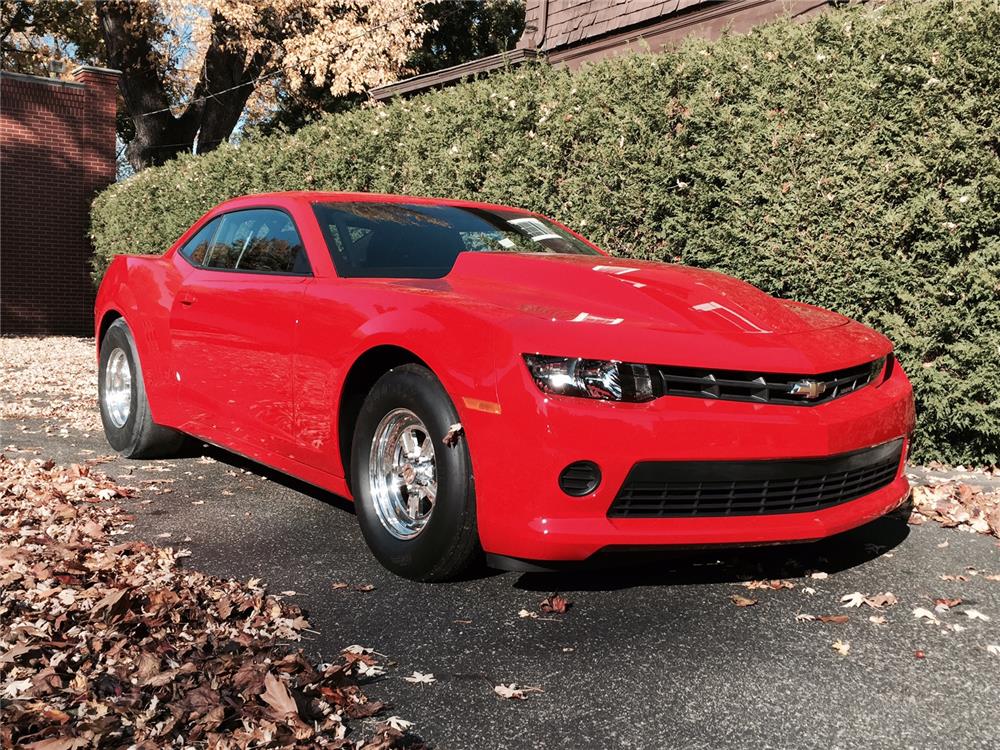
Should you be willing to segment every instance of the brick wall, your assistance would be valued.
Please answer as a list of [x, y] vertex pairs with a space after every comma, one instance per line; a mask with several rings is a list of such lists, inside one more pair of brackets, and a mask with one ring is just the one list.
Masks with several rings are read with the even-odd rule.
[[73, 82], [0, 72], [0, 333], [89, 335], [93, 332], [92, 311], [95, 290], [89, 275], [92, 249], [87, 237], [90, 204], [96, 192], [115, 180], [115, 121], [118, 72], [84, 66], [73, 71]]

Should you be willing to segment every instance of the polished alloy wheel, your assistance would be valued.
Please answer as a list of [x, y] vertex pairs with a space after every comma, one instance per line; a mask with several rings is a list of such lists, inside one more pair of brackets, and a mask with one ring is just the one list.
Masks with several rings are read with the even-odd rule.
[[369, 476], [370, 488], [376, 514], [386, 530], [398, 539], [410, 539], [418, 535], [426, 525], [433, 510], [437, 492], [437, 481], [434, 446], [427, 429], [421, 420], [411, 410], [399, 408], [391, 411], [382, 419], [375, 431], [369, 461]]
[[105, 371], [104, 386], [102, 397], [107, 414], [114, 426], [120, 429], [124, 426], [130, 415], [132, 395], [132, 378], [128, 358], [124, 350], [120, 348], [115, 348], [108, 358]]

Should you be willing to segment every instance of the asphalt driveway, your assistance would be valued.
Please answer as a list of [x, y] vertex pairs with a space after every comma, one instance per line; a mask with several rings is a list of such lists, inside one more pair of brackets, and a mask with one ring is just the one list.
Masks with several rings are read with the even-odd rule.
[[[1000, 583], [985, 577], [1000, 570], [997, 540], [928, 524], [917, 528], [889, 518], [821, 544], [726, 554], [659, 556], [623, 567], [552, 574], [487, 573], [458, 583], [417, 585], [386, 573], [367, 553], [348, 502], [207, 446], [172, 461], [109, 460], [100, 470], [143, 491], [131, 505], [137, 538], [190, 549], [189, 565], [223, 577], [260, 578], [307, 609], [316, 632], [303, 646], [320, 660], [355, 642], [376, 649], [394, 664], [368, 691], [393, 703], [393, 712], [415, 722], [418, 733], [439, 748], [721, 747], [996, 747], [1000, 713], [1000, 657], [987, 649], [1000, 641]], [[3, 423], [4, 452], [14, 457], [36, 455], [67, 464], [110, 454], [100, 434], [47, 433], [38, 420]], [[840, 607], [840, 597], [856, 591], [868, 595], [892, 591], [899, 603], [881, 609]], [[520, 617], [555, 590], [573, 602], [567, 614]], [[522, 702], [496, 697], [493, 686], [512, 683], [542, 688]], [[963, 599], [962, 605], [936, 615], [938, 624], [912, 615], [916, 607], [932, 610], [938, 597]], [[747, 589], [741, 581], [784, 578], [795, 588]], [[848, 614], [848, 622], [796, 621], [797, 614]], [[415, 671], [435, 674], [433, 684], [410, 683], [402, 679]], [[755, 606], [737, 607], [732, 595], [756, 599]], [[836, 641], [850, 646], [845, 656], [832, 647]], [[991, 618], [987, 621], [963, 614], [971, 609]]]

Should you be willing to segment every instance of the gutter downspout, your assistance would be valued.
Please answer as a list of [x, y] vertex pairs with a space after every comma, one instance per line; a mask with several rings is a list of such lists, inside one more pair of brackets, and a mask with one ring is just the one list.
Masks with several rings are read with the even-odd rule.
[[536, 49], [542, 49], [547, 33], [547, 25], [549, 6], [549, 0], [541, 0], [540, 8], [539, 29], [540, 33], [536, 45]]

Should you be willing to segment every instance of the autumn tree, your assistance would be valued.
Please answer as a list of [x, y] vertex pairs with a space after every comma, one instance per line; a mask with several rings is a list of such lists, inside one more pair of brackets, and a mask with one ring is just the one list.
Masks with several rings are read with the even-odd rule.
[[126, 157], [135, 170], [163, 163], [181, 152], [213, 150], [230, 137], [250, 103], [259, 107], [275, 100], [276, 90], [295, 91], [307, 86], [341, 96], [394, 80], [428, 27], [419, 14], [427, 0], [148, 0], [140, 3], [133, 0], [3, 0], [3, 59], [25, 72], [44, 72], [47, 56], [95, 63], [121, 70], [120, 90], [130, 126], [118, 129], [127, 142]]
[[71, 2], [64, 0], [0, 0], [0, 69], [43, 76], [60, 70], [62, 61], [71, 61], [92, 63], [102, 58], [103, 44], [93, 13], [94, 0]]
[[[419, 12], [419, 19], [425, 32], [400, 71], [400, 75], [414, 75], [430, 72], [513, 49], [523, 30], [525, 19], [525, 0], [442, 0], [423, 5]], [[277, 87], [275, 106], [255, 117], [251, 125], [265, 133], [281, 129], [292, 131], [297, 130], [319, 114], [340, 111], [357, 105], [363, 96], [357, 93], [333, 95], [326, 86], [316, 86], [307, 82], [295, 89]]]

